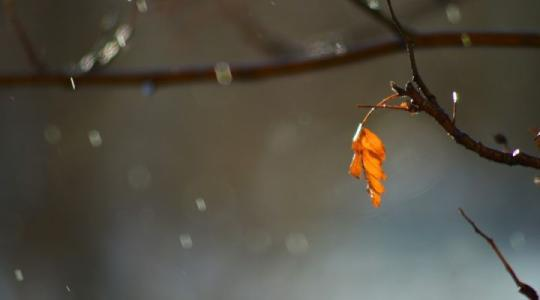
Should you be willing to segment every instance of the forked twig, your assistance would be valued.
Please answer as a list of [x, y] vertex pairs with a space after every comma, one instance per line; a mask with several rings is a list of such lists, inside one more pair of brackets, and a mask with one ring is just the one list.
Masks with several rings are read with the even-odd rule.
[[397, 93], [394, 93], [378, 102], [377, 104], [371, 107], [371, 108], [366, 114], [361, 122], [361, 124], [365, 125], [370, 116], [376, 109], [377, 108], [384, 107], [386, 106], [386, 102], [399, 98], [401, 96]]
[[419, 73], [417, 65], [414, 51], [415, 43], [414, 37], [404, 30], [395, 13], [392, 4], [391, 0], [386, 0], [391, 14], [392, 19], [394, 22], [395, 26], [402, 36], [406, 42], [406, 46], [409, 57], [413, 77], [413, 81], [417, 84], [422, 92], [430, 101], [434, 101], [435, 97], [430, 91], [422, 79]]
[[519, 288], [519, 292], [526, 296], [529, 300], [538, 300], [538, 296], [536, 292], [532, 287], [525, 283], [520, 280], [516, 274], [511, 266], [501, 252], [492, 238], [488, 236], [481, 230], [479, 228], [472, 219], [470, 219], [462, 208], [459, 208], [459, 212], [468, 223], [473, 227], [474, 231], [484, 239], [491, 247], [496, 254], [508, 273], [509, 273], [517, 287]]
[[437, 101], [435, 97], [429, 90], [421, 78], [416, 63], [414, 51], [414, 42], [402, 29], [402, 27], [393, 10], [391, 0], [387, 0], [388, 5], [395, 25], [402, 34], [407, 42], [407, 49], [413, 76], [412, 82], [407, 82], [405, 89], [392, 82], [392, 89], [397, 92], [400, 96], [408, 96], [411, 100], [411, 105], [419, 111], [424, 111], [438, 122], [441, 127], [459, 144], [485, 158], [492, 161], [509, 165], [518, 165], [540, 169], [540, 158], [522, 152], [512, 153], [507, 153], [485, 146], [480, 142], [473, 139], [467, 134], [459, 129], [455, 125], [455, 118], [451, 118], [444, 110]]

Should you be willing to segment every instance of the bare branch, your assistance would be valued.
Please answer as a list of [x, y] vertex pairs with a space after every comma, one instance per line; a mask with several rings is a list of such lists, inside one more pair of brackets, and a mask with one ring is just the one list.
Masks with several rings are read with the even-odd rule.
[[[359, 62], [400, 51], [402, 43], [401, 38], [391, 37], [380, 41], [363, 44], [351, 48], [348, 52], [338, 55], [330, 55], [315, 57], [299, 57], [251, 64], [237, 65], [232, 63], [231, 70], [234, 80], [255, 80], [296, 74], [340, 66], [355, 62]], [[152, 82], [156, 85], [176, 84], [200, 81], [215, 81], [214, 65], [202, 65], [193, 67], [169, 67], [162, 70], [133, 72], [135, 71], [100, 72], [76, 76], [78, 87], [86, 85], [137, 85], [147, 82]], [[468, 32], [473, 47], [515, 47], [540, 48], [540, 33], [518, 33]], [[65, 86], [71, 77], [76, 75], [63, 71], [34, 74], [0, 74], [0, 86], [49, 85], [56, 85]], [[451, 47], [464, 47], [461, 39], [463, 32], [434, 32], [432, 33], [418, 33], [415, 37], [417, 47], [422, 48]]]
[[[402, 38], [402, 33], [394, 24], [393, 20], [385, 16], [379, 9], [375, 9], [370, 7], [365, 0], [351, 0], [351, 2], [378, 21], [380, 23], [391, 31], [395, 33], [399, 38]], [[410, 36], [410, 31], [402, 27], [401, 30]]]
[[393, 9], [391, 0], [387, 0], [387, 2], [392, 18], [396, 27], [406, 42], [406, 46], [410, 61], [413, 78], [412, 80], [419, 86], [422, 92], [430, 101], [434, 101], [435, 97], [430, 91], [422, 79], [419, 73], [416, 61], [414, 49], [415, 45], [415, 38], [406, 31], [404, 30], [395, 13]]
[[[391, 0], [387, 0], [388, 5], [393, 19], [396, 26], [403, 35], [407, 42], [407, 48], [413, 76], [412, 82], [408, 82], [405, 88], [400, 87], [396, 84], [392, 82], [392, 89], [402, 96], [408, 96], [412, 101], [411, 105], [415, 107], [418, 111], [423, 111], [435, 119], [454, 140], [459, 144], [485, 158], [493, 161], [509, 165], [518, 165], [540, 169], [540, 158], [529, 155], [519, 151], [511, 153], [507, 153], [485, 146], [481, 143], [473, 139], [467, 134], [456, 127], [453, 119], [449, 117], [439, 104], [434, 96], [425, 85], [421, 78], [417, 68], [414, 53], [414, 44], [410, 37], [403, 32], [402, 27], [393, 10]], [[418, 34], [415, 40], [421, 41]], [[483, 39], [479, 39], [472, 44], [476, 43]]]
[[473, 227], [474, 231], [484, 239], [491, 247], [496, 254], [508, 273], [509, 273], [517, 287], [519, 288], [519, 292], [526, 296], [529, 300], [538, 300], [538, 296], [535, 290], [530, 286], [526, 284], [519, 279], [511, 266], [501, 252], [492, 238], [488, 236], [477, 226], [473, 220], [468, 217], [463, 209], [459, 207], [459, 211], [465, 220]]
[[404, 89], [394, 84], [394, 90], [399, 91], [401, 96], [407, 96], [411, 98], [413, 104], [417, 107], [419, 111], [423, 111], [435, 119], [439, 124], [455, 141], [455, 142], [476, 153], [480, 156], [492, 161], [509, 165], [511, 166], [516, 165], [540, 169], [540, 158], [529, 155], [523, 152], [515, 153], [507, 153], [486, 146], [470, 137], [469, 135], [457, 128], [452, 120], [448, 115], [436, 101], [429, 101], [412, 83], [408, 83]]

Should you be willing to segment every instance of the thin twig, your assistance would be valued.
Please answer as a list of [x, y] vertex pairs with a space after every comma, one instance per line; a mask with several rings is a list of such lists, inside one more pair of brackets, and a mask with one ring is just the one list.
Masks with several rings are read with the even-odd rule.
[[15, 9], [15, 5], [14, 0], [4, 0], [3, 3], [4, 10], [7, 18], [13, 27], [18, 38], [24, 50], [26, 56], [31, 65], [33, 66], [36, 72], [42, 72], [47, 70], [46, 66], [41, 60], [34, 49], [34, 48], [22, 23], [17, 16]]
[[455, 142], [476, 153], [482, 157], [495, 162], [506, 164], [511, 166], [516, 165], [540, 169], [540, 158], [532, 156], [522, 152], [516, 154], [504, 152], [488, 147], [470, 137], [469, 135], [459, 129], [448, 115], [436, 101], [429, 101], [413, 84], [408, 83], [404, 89], [394, 84], [393, 89], [398, 92], [401, 96], [408, 96], [419, 111], [423, 111], [435, 119], [444, 130], [453, 138]]
[[[309, 57], [304, 56], [280, 60], [241, 65], [231, 64], [231, 70], [234, 80], [255, 80], [296, 74], [335, 67], [363, 61], [400, 51], [402, 43], [401, 38], [391, 37], [386, 39], [350, 47], [347, 52], [339, 55], [334, 54], [325, 56]], [[176, 84], [200, 81], [215, 81], [214, 65], [201, 65], [192, 67], [169, 67], [165, 69], [153, 71], [114, 71], [99, 72], [77, 76], [78, 87], [86, 85], [137, 85], [147, 82], [152, 82], [156, 85]], [[513, 33], [491, 32], [467, 32], [472, 42], [471, 47], [509, 47], [540, 48], [540, 33], [527, 33], [519, 32]], [[0, 86], [14, 86], [57, 85], [64, 86], [74, 74], [63, 71], [34, 74], [0, 74]], [[464, 32], [433, 32], [431, 33], [417, 33], [415, 37], [417, 47], [422, 48], [449, 47], [463, 47], [461, 36]]]
[[[373, 8], [370, 7], [365, 0], [351, 0], [351, 2], [378, 21], [380, 23], [401, 38], [402, 37], [402, 33], [394, 24], [393, 20], [384, 15], [379, 9]], [[408, 35], [413, 31], [411, 31], [402, 27], [401, 30]]]
[[378, 102], [375, 106], [370, 109], [361, 122], [361, 124], [365, 125], [367, 122], [371, 114], [375, 111], [377, 107], [381, 107], [386, 105], [386, 102], [399, 98], [401, 96], [397, 93], [394, 93]]
[[535, 290], [530, 286], [521, 281], [516, 274], [511, 266], [501, 252], [492, 238], [488, 236], [477, 226], [473, 220], [468, 217], [463, 209], [459, 207], [459, 211], [465, 220], [473, 227], [474, 231], [484, 239], [491, 247], [496, 254], [508, 273], [509, 273], [517, 287], [519, 288], [519, 292], [523, 294], [531, 300], [538, 300], [538, 296]]
[[419, 73], [416, 61], [414, 49], [415, 45], [415, 37], [411, 35], [403, 29], [403, 27], [399, 21], [393, 9], [391, 0], [386, 0], [393, 20], [397, 29], [400, 33], [406, 42], [406, 46], [409, 57], [413, 77], [413, 81], [417, 84], [424, 95], [431, 101], [435, 101], [435, 97], [430, 91], [427, 86], [422, 79]]
[[408, 111], [410, 110], [406, 107], [401, 106], [397, 105], [364, 105], [360, 104], [356, 106], [358, 107], [356, 108], [364, 108], [383, 109], [388, 109], [399, 110]]
[[[391, 0], [387, 0], [388, 5], [394, 22], [397, 28], [402, 34], [407, 41], [407, 48], [413, 76], [413, 82], [408, 82], [405, 89], [392, 82], [392, 89], [402, 96], [407, 96], [412, 100], [411, 104], [419, 111], [423, 111], [435, 119], [454, 140], [459, 144], [485, 158], [492, 161], [509, 165], [518, 165], [540, 169], [540, 158], [532, 156], [522, 152], [516, 153], [507, 153], [485, 146], [481, 143], [473, 139], [467, 134], [456, 127], [454, 122], [442, 108], [421, 79], [420, 75], [417, 68], [414, 53], [414, 44], [410, 37], [403, 32], [402, 27], [393, 10]], [[415, 37], [417, 42], [421, 40], [418, 35]], [[473, 44], [483, 39], [478, 39], [479, 40], [471, 43]]]

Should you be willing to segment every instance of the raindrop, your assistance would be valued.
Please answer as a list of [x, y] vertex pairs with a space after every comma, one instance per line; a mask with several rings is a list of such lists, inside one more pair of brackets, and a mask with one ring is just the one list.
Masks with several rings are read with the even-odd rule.
[[193, 246], [193, 242], [191, 236], [188, 234], [180, 234], [179, 236], [179, 240], [181, 244], [182, 248], [187, 249], [191, 249]]
[[206, 202], [205, 202], [204, 198], [197, 198], [195, 201], [197, 208], [199, 211], [203, 212], [207, 210]]
[[139, 12], [143, 13], [148, 11], [148, 6], [146, 0], [138, 0], [136, 3], [137, 8]]
[[452, 99], [454, 103], [457, 103], [458, 102], [460, 98], [459, 94], [455, 91], [453, 91], [452, 94]]
[[526, 240], [525, 235], [521, 232], [518, 231], [511, 234], [510, 239], [509, 239], [511, 247], [515, 250], [517, 250], [521, 249], [525, 246], [526, 242]]
[[87, 72], [91, 70], [95, 63], [96, 58], [95, 57], [93, 54], [88, 54], [84, 56], [83, 56], [79, 62], [79, 67], [83, 72]]
[[446, 14], [447, 18], [450, 23], [455, 24], [459, 23], [461, 20], [461, 13], [460, 9], [458, 5], [453, 3], [451, 3], [446, 6]]
[[155, 93], [156, 89], [156, 88], [155, 84], [151, 81], [148, 81], [144, 82], [141, 88], [142, 90], [142, 94], [145, 96], [150, 96]]
[[117, 29], [117, 30], [115, 34], [116, 39], [120, 47], [125, 47], [127, 41], [131, 35], [132, 30], [130, 26], [126, 24], [121, 26]]
[[71, 292], [71, 287], [70, 289], [69, 285], [66, 285], [65, 287], [67, 292]]
[[534, 184], [539, 185], [540, 185], [540, 176], [535, 176], [533, 180]]
[[276, 6], [276, 2], [274, 1], [270, 1], [269, 3], [271, 4], [269, 5]]
[[367, 3], [368, 7], [373, 10], [377, 10], [380, 9], [380, 4], [378, 0], [368, 0]]
[[102, 145], [102, 138], [98, 130], [91, 130], [88, 132], [88, 136], [90, 144], [94, 147], [98, 147]]
[[15, 277], [17, 281], [21, 282], [25, 279], [24, 278], [22, 270], [18, 269], [15, 269], [14, 272]]
[[48, 125], [44, 131], [44, 136], [46, 141], [50, 144], [56, 144], [61, 140], [62, 136], [60, 129], [57, 126], [53, 125]]
[[76, 88], [75, 82], [73, 77], [70, 77], [70, 81], [72, 89], [75, 90]]
[[224, 85], [230, 85], [233, 79], [231, 70], [229, 64], [224, 62], [220, 62], [215, 65], [214, 69], [216, 77], [217, 80], [219, 84]]
[[342, 55], [346, 53], [347, 51], [346, 47], [343, 43], [337, 42], [335, 44], [335, 51], [334, 51], [336, 55]]
[[128, 181], [130, 186], [135, 190], [143, 190], [149, 187], [151, 183], [151, 175], [150, 171], [144, 166], [140, 165], [138, 166], [134, 166], [128, 170]]
[[103, 65], [109, 63], [111, 59], [117, 55], [120, 49], [120, 47], [117, 41], [111, 41], [107, 43], [106, 43], [99, 53], [99, 62]]
[[286, 237], [285, 244], [287, 249], [291, 254], [298, 255], [306, 253], [309, 249], [309, 243], [305, 235], [301, 233], [291, 233]]
[[464, 47], [469, 47], [473, 44], [472, 43], [470, 36], [466, 33], [462, 33], [461, 36], [461, 40]]
[[520, 149], [516, 149], [512, 152], [512, 156], [514, 157], [520, 154]]

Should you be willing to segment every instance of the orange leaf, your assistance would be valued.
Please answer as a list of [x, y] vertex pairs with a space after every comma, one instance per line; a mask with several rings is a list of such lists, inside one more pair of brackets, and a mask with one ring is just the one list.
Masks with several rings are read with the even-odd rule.
[[367, 188], [374, 207], [379, 207], [381, 202], [381, 196], [384, 192], [384, 186], [381, 181], [387, 178], [382, 168], [382, 163], [385, 159], [385, 150], [384, 145], [380, 138], [370, 130], [366, 128], [362, 128], [362, 124], [360, 124], [353, 138], [352, 147], [354, 154], [352, 161], [349, 167], [349, 173], [353, 176], [359, 178], [363, 170], [364, 172], [364, 176], [367, 182]]
[[366, 128], [363, 128], [361, 133], [360, 136], [360, 140], [363, 148], [362, 151], [367, 150], [369, 150], [373, 152], [383, 160], [385, 159], [385, 152], [384, 145], [378, 136], [373, 133], [373, 132]]
[[380, 207], [381, 203], [381, 195], [379, 194], [373, 195], [372, 193], [371, 197], [372, 199], [372, 205], [377, 208]]
[[353, 158], [349, 167], [349, 174], [354, 177], [359, 178], [362, 172], [363, 167], [362, 166], [362, 159], [361, 154], [355, 153], [353, 156]]

